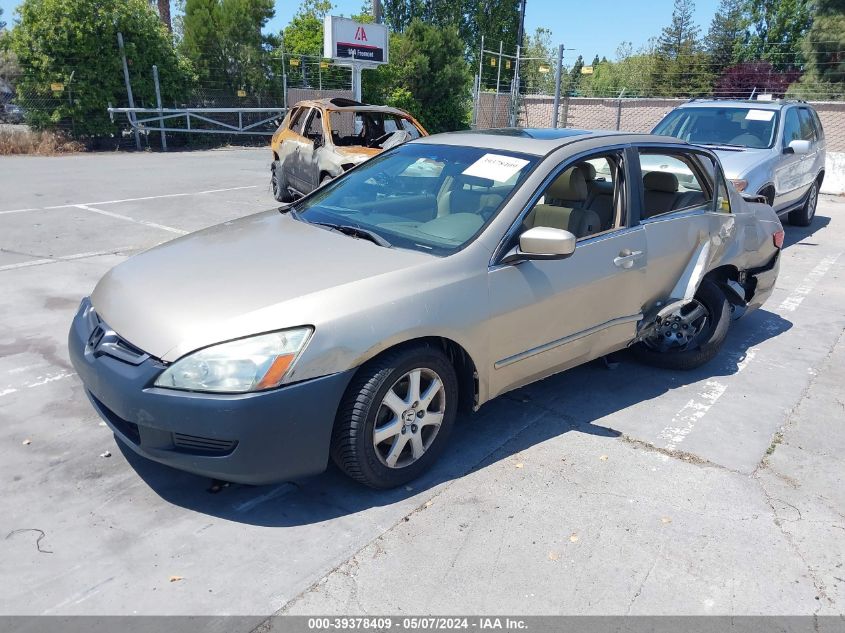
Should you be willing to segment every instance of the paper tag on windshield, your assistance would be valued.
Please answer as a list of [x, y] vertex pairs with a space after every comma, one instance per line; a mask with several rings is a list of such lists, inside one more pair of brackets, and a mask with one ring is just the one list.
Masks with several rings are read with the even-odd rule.
[[521, 170], [529, 161], [508, 156], [488, 153], [483, 156], [463, 171], [463, 175], [473, 176], [482, 178], [491, 179], [497, 182], [506, 182], [515, 174]]
[[752, 109], [748, 111], [746, 116], [746, 120], [766, 121], [770, 121], [773, 119], [775, 112], [771, 110], [764, 110]]

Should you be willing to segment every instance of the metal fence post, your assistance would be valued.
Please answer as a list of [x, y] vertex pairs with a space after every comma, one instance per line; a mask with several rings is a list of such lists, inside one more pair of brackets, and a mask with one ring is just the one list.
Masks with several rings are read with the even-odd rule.
[[481, 104], [481, 91], [483, 67], [484, 43], [484, 36], [482, 33], [481, 40], [481, 44], [479, 54], [479, 69], [477, 77], [477, 86], [475, 104], [475, 109], [473, 117], [474, 128], [478, 126]]
[[510, 122], [510, 127], [516, 127], [518, 120], [518, 104], [520, 88], [520, 70], [521, 48], [518, 44], [516, 54], [514, 78], [512, 85], [512, 92]]
[[159, 124], [161, 139], [162, 150], [167, 153], [167, 146], [166, 133], [164, 130], [164, 121], [162, 117], [162, 104], [159, 79], [159, 75], [157, 65], [152, 65], [157, 107], [159, 115]]
[[[129, 105], [130, 108], [135, 108], [134, 101], [130, 80], [127, 61], [126, 57], [123, 37], [121, 32], [117, 32], [117, 36], [119, 48], [121, 54], [123, 70]], [[136, 149], [140, 150], [141, 146], [139, 133], [136, 125], [132, 117], [130, 117], [130, 123], [133, 127]]]
[[622, 101], [622, 99], [625, 91], [624, 87], [620, 92], [620, 93], [617, 99], [617, 110], [616, 125], [616, 129], [618, 132], [621, 128]]
[[558, 128], [558, 122], [560, 101], [562, 74], [562, 62], [564, 49], [564, 45], [560, 43], [558, 50], [556, 73], [555, 80], [555, 90], [554, 105], [552, 123], [552, 128]]
[[568, 127], [568, 118], [570, 99], [570, 87], [570, 82], [568, 79], [566, 89], [564, 96], [563, 107], [563, 116], [562, 114], [563, 123], [562, 127]]
[[500, 39], [499, 53], [498, 57], [496, 90], [493, 108], [492, 110], [490, 126], [491, 128], [495, 127], [496, 118], [498, 110], [500, 87], [501, 70], [503, 49], [503, 43]]

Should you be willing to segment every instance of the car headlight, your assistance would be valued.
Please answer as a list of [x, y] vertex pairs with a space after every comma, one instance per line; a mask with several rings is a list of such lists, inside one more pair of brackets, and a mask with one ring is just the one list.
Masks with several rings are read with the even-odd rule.
[[744, 179], [731, 179], [730, 181], [738, 192], [744, 192], [748, 185], [748, 181]]
[[232, 341], [205, 348], [185, 356], [168, 367], [156, 380], [155, 386], [173, 389], [205, 392], [242, 393], [269, 389], [280, 385], [309, 338], [313, 330], [309, 327], [301, 327]]

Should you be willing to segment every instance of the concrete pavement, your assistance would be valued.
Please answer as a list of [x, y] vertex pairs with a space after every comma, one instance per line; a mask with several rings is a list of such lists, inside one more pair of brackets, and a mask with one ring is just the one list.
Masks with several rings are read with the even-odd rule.
[[67, 360], [65, 334], [77, 304], [105, 271], [132, 253], [192, 230], [270, 207], [266, 150], [0, 159], [0, 403], [0, 480], [5, 483], [0, 520], [0, 614], [193, 614], [506, 612], [579, 614], [841, 613], [845, 604], [845, 500], [842, 495], [843, 373], [845, 199], [824, 198], [810, 230], [789, 227], [778, 288], [765, 308], [735, 323], [723, 351], [709, 366], [681, 374], [639, 366], [626, 356], [614, 371], [598, 361], [507, 395], [460, 422], [443, 459], [431, 473], [407, 489], [385, 492], [365, 491], [333, 470], [309, 480], [258, 488], [232, 485], [212, 494], [209, 481], [152, 464], [121, 450], [91, 409]]

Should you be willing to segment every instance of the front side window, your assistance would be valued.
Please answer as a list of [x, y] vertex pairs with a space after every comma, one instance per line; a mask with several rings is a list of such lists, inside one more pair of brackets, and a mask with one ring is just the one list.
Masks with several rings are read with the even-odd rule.
[[323, 129], [321, 112], [315, 108], [309, 121], [305, 135], [308, 138], [312, 140], [323, 140]]
[[307, 112], [307, 108], [299, 107], [295, 108], [291, 115], [288, 128], [293, 131], [299, 133], [302, 123], [301, 119], [304, 112]]
[[777, 111], [770, 109], [762, 109], [750, 107], [684, 107], [672, 111], [654, 128], [653, 133], [675, 137], [694, 144], [759, 149], [773, 147], [777, 123]]
[[302, 221], [356, 227], [376, 233], [394, 246], [444, 255], [452, 253], [471, 241], [501, 209], [505, 201], [521, 183], [539, 159], [532, 155], [477, 148], [428, 144], [406, 144], [376, 156], [295, 205], [296, 214]]
[[797, 108], [790, 108], [786, 113], [784, 122], [783, 145], [784, 147], [788, 146], [791, 141], [796, 140], [801, 140], [801, 126]]
[[580, 160], [562, 170], [546, 188], [523, 220], [523, 229], [541, 226], [563, 229], [572, 233], [580, 240], [624, 226], [625, 212], [623, 154], [619, 151]]
[[640, 155], [643, 189], [643, 199], [641, 220], [673, 212], [709, 206], [712, 201], [711, 188], [706, 176], [700, 166], [691, 155], [683, 153], [669, 153], [641, 150]]

